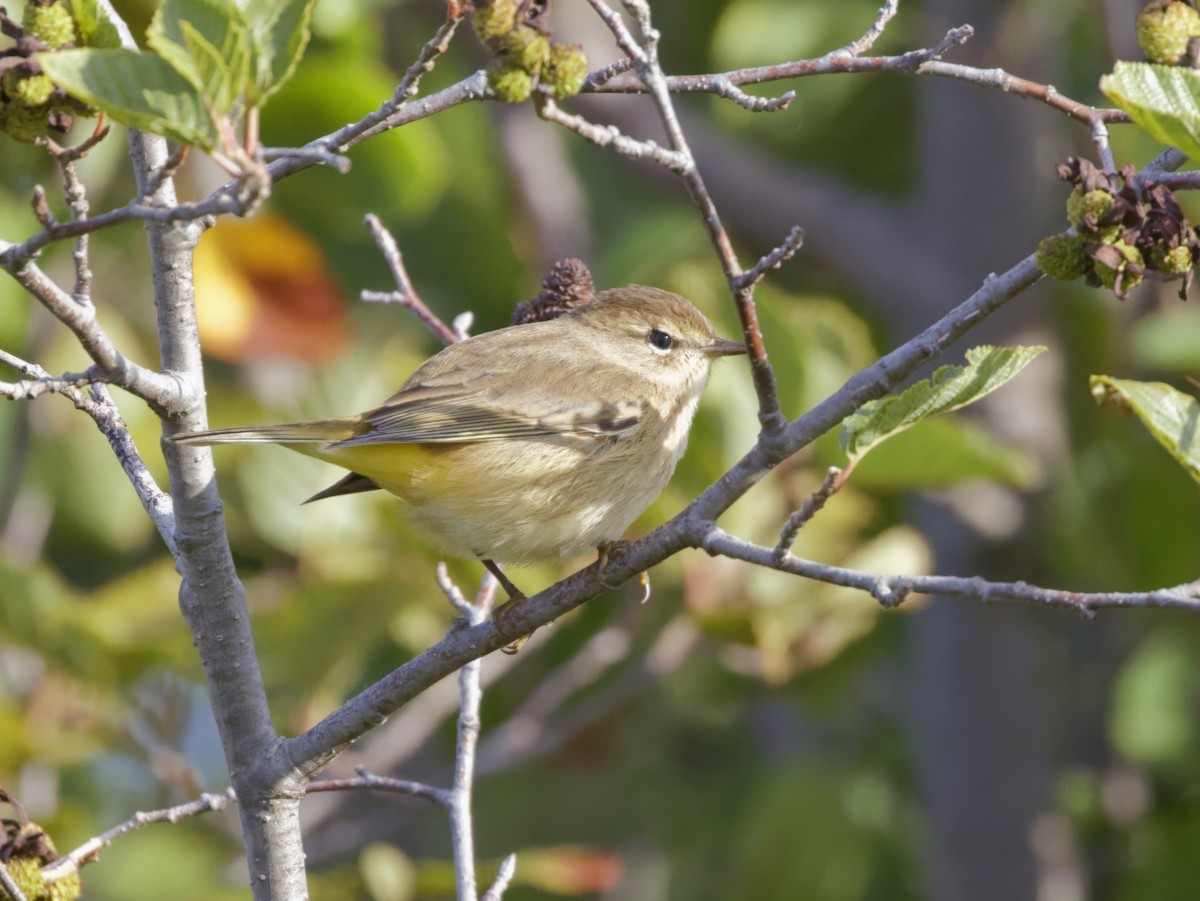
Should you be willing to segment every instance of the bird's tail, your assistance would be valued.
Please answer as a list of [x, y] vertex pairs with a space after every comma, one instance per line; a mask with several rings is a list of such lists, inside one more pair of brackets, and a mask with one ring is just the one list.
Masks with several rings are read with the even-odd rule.
[[355, 435], [358, 419], [334, 419], [327, 420], [291, 423], [269, 426], [225, 428], [176, 434], [166, 440], [185, 445], [210, 445], [232, 443], [322, 444], [344, 440]]

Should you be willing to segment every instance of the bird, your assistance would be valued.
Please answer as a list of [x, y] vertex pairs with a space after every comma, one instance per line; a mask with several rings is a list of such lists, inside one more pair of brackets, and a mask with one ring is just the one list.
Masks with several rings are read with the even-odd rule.
[[746, 353], [745, 344], [717, 337], [709, 320], [683, 296], [650, 286], [632, 285], [600, 292], [557, 318], [498, 329], [447, 346], [420, 366], [396, 393], [374, 409], [344, 418], [176, 433], [167, 440], [184, 446], [235, 443], [273, 443], [345, 468], [350, 473], [306, 502], [380, 488], [403, 500], [411, 520], [449, 554], [481, 560], [514, 600], [523, 596], [500, 567], [575, 557], [593, 549], [609, 549], [664, 489], [686, 447], [696, 408], [716, 358]]

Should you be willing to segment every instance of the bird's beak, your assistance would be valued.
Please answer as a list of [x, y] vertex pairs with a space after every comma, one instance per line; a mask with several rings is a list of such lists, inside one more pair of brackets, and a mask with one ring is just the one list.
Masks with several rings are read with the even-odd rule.
[[748, 351], [744, 343], [740, 342], [717, 338], [714, 343], [702, 348], [702, 352], [708, 357], [716, 357], [745, 354]]

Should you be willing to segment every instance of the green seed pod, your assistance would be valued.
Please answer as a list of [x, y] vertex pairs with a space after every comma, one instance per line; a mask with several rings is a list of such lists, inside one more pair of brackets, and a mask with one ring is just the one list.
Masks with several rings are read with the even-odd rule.
[[45, 896], [46, 901], [77, 901], [82, 895], [82, 884], [80, 874], [76, 871], [62, 877], [49, 884]]
[[580, 46], [573, 44], [557, 44], [552, 49], [550, 57], [548, 82], [553, 88], [556, 98], [561, 99], [575, 95], [581, 90], [588, 73], [588, 61]]
[[518, 0], [492, 0], [485, 6], [477, 6], [472, 15], [472, 24], [480, 40], [487, 46], [497, 52], [504, 49], [502, 45], [507, 36], [513, 31], [519, 6]]
[[[20, 889], [27, 899], [39, 899], [43, 897], [48, 887], [40, 871], [40, 860], [35, 857], [15, 857], [10, 859], [6, 865], [13, 880]], [[0, 901], [11, 901], [11, 897], [4, 889], [0, 887]]]
[[49, 133], [49, 125], [48, 118], [50, 110], [48, 106], [32, 107], [10, 102], [5, 105], [3, 117], [0, 121], [0, 129], [16, 140], [30, 144]]
[[1136, 31], [1138, 43], [1149, 62], [1171, 65], [1179, 64], [1186, 56], [1188, 42], [1193, 37], [1200, 37], [1200, 13], [1189, 4], [1175, 0], [1156, 0], [1146, 5], [1137, 18]]
[[1191, 250], [1182, 244], [1168, 251], [1161, 245], [1156, 245], [1150, 251], [1150, 267], [1160, 272], [1171, 275], [1182, 275], [1192, 268]]
[[534, 29], [521, 29], [530, 33], [529, 38], [525, 41], [523, 46], [509, 57], [521, 68], [532, 75], [541, 71], [551, 58], [551, 47], [549, 39]]
[[532, 92], [533, 84], [533, 78], [528, 72], [518, 66], [505, 63], [490, 69], [488, 73], [488, 82], [500, 100], [510, 103], [518, 103], [523, 102], [529, 98]]
[[14, 70], [10, 70], [5, 74], [3, 85], [9, 104], [33, 108], [47, 105], [55, 86], [47, 74], [32, 75], [23, 75]]
[[1140, 251], [1135, 247], [1129, 245], [1122, 241], [1116, 241], [1112, 245], [1125, 259], [1116, 269], [1098, 260], [1094, 260], [1094, 271], [1101, 284], [1110, 289], [1114, 288], [1118, 272], [1123, 272], [1122, 286], [1124, 291], [1130, 290], [1142, 281], [1142, 275], [1126, 271], [1126, 264], [1131, 263], [1138, 266], [1144, 266], [1144, 260]]
[[1073, 226], [1078, 226], [1089, 213], [1093, 215], [1100, 220], [1112, 210], [1114, 203], [1113, 195], [1109, 192], [1101, 189], [1097, 189], [1084, 193], [1081, 187], [1076, 187], [1072, 192], [1067, 201], [1067, 214], [1069, 223]]
[[1083, 249], [1083, 240], [1077, 235], [1062, 233], [1046, 237], [1039, 243], [1036, 253], [1036, 262], [1046, 275], [1058, 280], [1067, 281], [1077, 279], [1084, 275], [1088, 258]]
[[75, 22], [69, 10], [63, 2], [56, 2], [49, 5], [41, 5], [33, 0], [27, 0], [22, 20], [22, 27], [26, 33], [46, 43], [50, 49], [59, 49], [77, 42]]

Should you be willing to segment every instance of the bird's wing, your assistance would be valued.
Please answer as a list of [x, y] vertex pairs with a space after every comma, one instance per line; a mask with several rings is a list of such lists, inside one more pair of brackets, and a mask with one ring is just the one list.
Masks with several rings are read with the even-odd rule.
[[641, 420], [640, 405], [629, 402], [563, 402], [563, 398], [547, 397], [534, 391], [508, 392], [502, 404], [483, 391], [465, 386], [422, 387], [404, 390], [378, 408], [364, 415], [360, 434], [332, 445], [336, 448], [391, 443], [456, 443], [524, 438], [532, 439], [566, 435], [620, 436], [633, 430]]
[[[562, 323], [553, 321], [490, 332], [447, 348], [420, 367], [400, 391], [376, 409], [364, 414], [355, 435], [332, 446], [344, 447], [391, 443], [456, 443], [524, 438], [619, 436], [630, 434], [644, 418], [647, 405], [633, 398], [628, 378], [615, 382], [582, 353], [579, 346], [561, 342], [555, 351], [553, 342]], [[530, 341], [541, 332], [551, 340]], [[603, 393], [598, 385], [609, 386]]]

